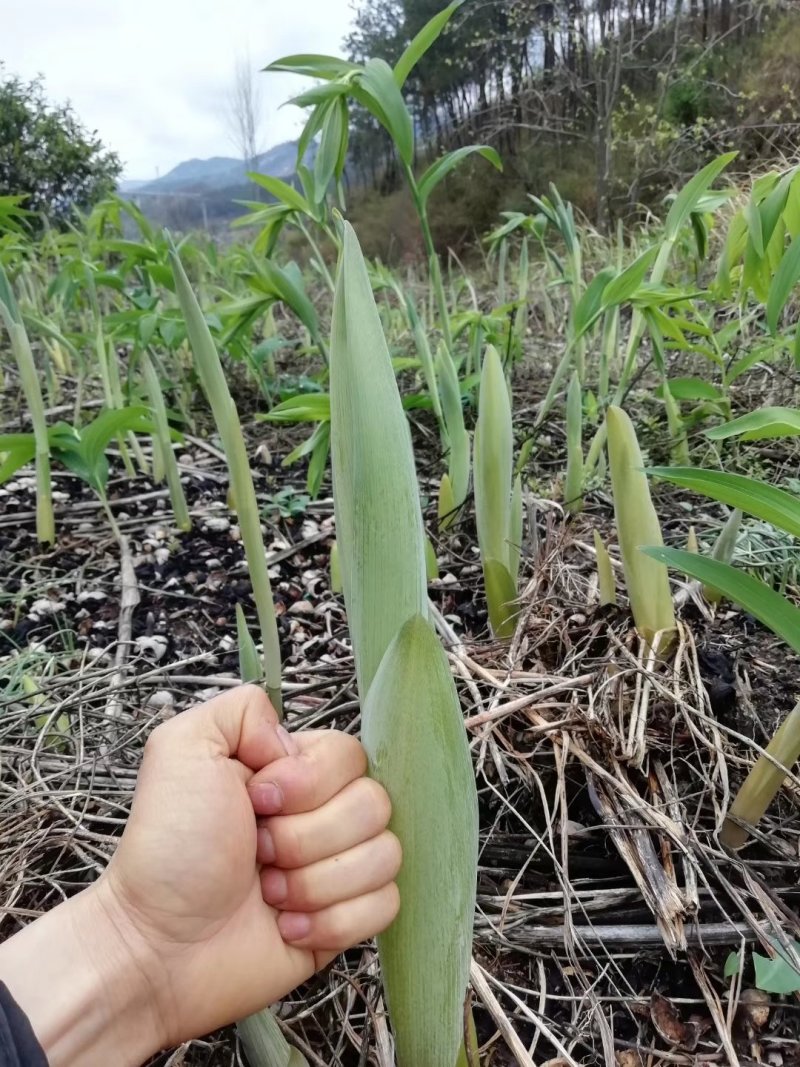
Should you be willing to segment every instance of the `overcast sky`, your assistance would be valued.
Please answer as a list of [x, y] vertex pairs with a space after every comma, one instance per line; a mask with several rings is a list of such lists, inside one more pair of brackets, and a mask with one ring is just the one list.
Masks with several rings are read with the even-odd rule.
[[[3, 22], [0, 55], [7, 71], [27, 77], [44, 74], [48, 95], [55, 100], [70, 100], [85, 125], [98, 130], [104, 142], [120, 154], [126, 178], [151, 179], [186, 159], [237, 154], [229, 135], [225, 112], [237, 55], [249, 55], [256, 70], [287, 53], [318, 52], [341, 54], [341, 43], [351, 24], [350, 0], [64, 0], [12, 0]], [[293, 75], [259, 74], [264, 109], [263, 140], [265, 148], [296, 136], [302, 124], [300, 110], [279, 105], [309, 82]]]

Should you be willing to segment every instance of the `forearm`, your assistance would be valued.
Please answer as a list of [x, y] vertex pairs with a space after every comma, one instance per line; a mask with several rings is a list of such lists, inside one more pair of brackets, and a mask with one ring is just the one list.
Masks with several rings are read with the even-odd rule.
[[51, 910], [0, 946], [0, 976], [27, 1017], [48, 1058], [50, 1067], [136, 1067], [161, 1047], [163, 1028], [153, 1006], [155, 1002], [144, 971], [131, 950], [102, 890], [95, 886]]

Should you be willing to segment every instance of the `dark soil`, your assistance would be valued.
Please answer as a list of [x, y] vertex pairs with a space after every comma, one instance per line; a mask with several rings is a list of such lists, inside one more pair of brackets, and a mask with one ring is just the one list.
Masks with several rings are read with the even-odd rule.
[[[742, 1063], [799, 1064], [800, 1006], [795, 998], [770, 995], [766, 1023], [758, 1023], [746, 1002], [729, 1012], [732, 982], [722, 974], [727, 956], [745, 945], [740, 994], [754, 988], [751, 950], [765, 952], [764, 937], [775, 923], [797, 937], [800, 882], [797, 782], [788, 784], [751, 843], [739, 857], [727, 856], [715, 840], [726, 772], [734, 792], [751, 763], [748, 738], [763, 746], [800, 693], [800, 658], [752, 618], [725, 604], [714, 613], [684, 597], [682, 643], [673, 661], [645, 670], [626, 610], [597, 607], [591, 546], [593, 527], [613, 543], [613, 512], [604, 488], [588, 493], [585, 512], [570, 520], [551, 501], [563, 469], [564, 441], [554, 417], [526, 473], [533, 491], [523, 565], [523, 617], [511, 647], [489, 640], [475, 537], [467, 517], [448, 540], [433, 535], [441, 570], [430, 595], [462, 645], [452, 651], [474, 756], [480, 801], [481, 837], [475, 955], [506, 1018], [536, 1064], [728, 1064], [732, 1048]], [[120, 588], [119, 547], [89, 489], [71, 475], [56, 476], [58, 545], [45, 550], [35, 542], [33, 481], [27, 472], [0, 489], [0, 686], [7, 721], [0, 730], [3, 760], [14, 772], [0, 798], [0, 884], [3, 888], [2, 935], [95, 877], [121, 831], [144, 738], [154, 723], [235, 682], [238, 669], [234, 607], [241, 602], [253, 627], [255, 616], [238, 528], [226, 505], [227, 479], [222, 461], [194, 438], [178, 453], [194, 525], [187, 535], [175, 532], [166, 491], [139, 477], [130, 482], [115, 462], [110, 504], [133, 554], [141, 599], [133, 614], [118, 736], [110, 751], [94, 753], [96, 778], [83, 774], [75, 753], [35, 745], [37, 732], [20, 686], [21, 672], [36, 677], [48, 701], [84, 723], [89, 749], [100, 735], [118, 632]], [[273, 579], [285, 667], [287, 725], [358, 729], [358, 704], [343, 605], [330, 591], [328, 561], [335, 526], [327, 481], [316, 502], [305, 501], [304, 470], [281, 465], [303, 430], [252, 425], [251, 449]], [[288, 1036], [324, 1064], [358, 1067], [370, 1062], [379, 988], [368, 946], [349, 953], [280, 1007]], [[664, 484], [654, 491], [667, 542], [683, 545], [691, 523], [702, 540], [713, 539], [722, 511]], [[229, 1065], [241, 1062], [232, 1029], [156, 1057], [156, 1064]], [[433, 521], [440, 464], [436, 436], [425, 412], [413, 417], [427, 517]], [[484, 1065], [518, 1064], [498, 1031], [498, 1017], [476, 995], [474, 1009]], [[644, 731], [646, 754], [640, 766], [626, 748], [629, 717], [644, 677], [652, 681]], [[527, 363], [515, 380], [519, 410], [530, 417], [543, 389]], [[796, 466], [796, 448], [758, 452], [772, 473]], [[642, 440], [654, 462], [669, 454], [658, 431]], [[40, 782], [45, 767], [49, 787], [20, 792], [21, 784]], [[524, 697], [531, 699], [506, 715], [496, 709]], [[665, 817], [680, 828], [679, 839], [665, 831]]]

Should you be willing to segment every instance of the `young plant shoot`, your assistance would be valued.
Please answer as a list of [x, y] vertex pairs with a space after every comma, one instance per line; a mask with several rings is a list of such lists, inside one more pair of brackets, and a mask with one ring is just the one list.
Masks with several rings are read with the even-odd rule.
[[404, 862], [397, 880], [403, 904], [398, 919], [378, 940], [381, 968], [396, 1046], [398, 1067], [441, 1067], [455, 1064], [464, 1036], [464, 1003], [470, 966], [477, 863], [477, 799], [474, 775], [458, 699], [445, 654], [429, 620], [424, 535], [410, 434], [369, 279], [354, 231], [345, 223], [334, 301], [330, 358], [331, 435], [338, 556], [362, 706], [362, 739], [370, 759], [370, 771], [389, 792], [393, 811], [390, 827], [403, 844]]

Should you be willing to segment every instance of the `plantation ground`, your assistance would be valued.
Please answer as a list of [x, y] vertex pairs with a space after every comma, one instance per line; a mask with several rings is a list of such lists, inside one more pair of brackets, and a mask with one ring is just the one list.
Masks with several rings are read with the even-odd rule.
[[[751, 740], [763, 746], [800, 691], [800, 660], [751, 618], [724, 605], [714, 614], [688, 583], [676, 583], [682, 623], [677, 651], [668, 666], [644, 663], [626, 611], [598, 607], [592, 529], [613, 542], [613, 513], [606, 490], [590, 492], [585, 513], [570, 519], [554, 501], [564, 461], [563, 417], [546, 424], [527, 470], [530, 490], [522, 575], [523, 614], [511, 645], [489, 643], [475, 536], [463, 526], [449, 539], [434, 538], [441, 573], [430, 590], [461, 695], [481, 799], [481, 845], [473, 977], [476, 1017], [485, 1064], [800, 1064], [800, 1002], [756, 991], [750, 952], [759, 948], [755, 929], [796, 913], [800, 896], [800, 832], [795, 781], [786, 788], [752, 844], [736, 858], [721, 852], [713, 834], [750, 761]], [[42, 550], [34, 538], [34, 479], [27, 472], [0, 489], [0, 665], [8, 693], [0, 719], [0, 881], [4, 887], [3, 935], [93, 879], [106, 862], [125, 821], [144, 740], [155, 723], [237, 682], [234, 604], [252, 605], [239, 531], [227, 506], [224, 458], [200, 427], [177, 452], [194, 525], [188, 535], [175, 532], [166, 489], [126, 478], [116, 463], [109, 496], [130, 553], [124, 557], [92, 495], [71, 475], [55, 473], [58, 546]], [[354, 674], [342, 601], [329, 590], [328, 559], [334, 527], [328, 480], [315, 503], [304, 498], [304, 471], [280, 464], [304, 431], [251, 422], [247, 436], [266, 528], [284, 659], [287, 726], [360, 729]], [[287, 1035], [315, 1065], [388, 1065], [374, 949], [354, 950], [281, 1005], [279, 1016]], [[661, 484], [655, 497], [668, 543], [683, 545], [691, 523], [702, 541], [712, 540], [721, 518], [713, 506]], [[522, 441], [549, 379], [544, 365], [551, 357], [533, 318], [525, 358], [515, 371], [515, 432]], [[232, 1030], [160, 1054], [156, 1064], [228, 1065], [242, 1062]], [[790, 376], [761, 368], [739, 383], [733, 399], [747, 411], [760, 403], [792, 403], [796, 384]], [[651, 460], [664, 459], [663, 425], [645, 373], [629, 398]], [[439, 438], [424, 413], [413, 417], [417, 456], [430, 458], [419, 474], [433, 531]], [[737, 462], [774, 474], [797, 469], [797, 447], [782, 442], [743, 448]], [[66, 712], [75, 742], [43, 741], [42, 714], [53, 723]], [[22, 674], [42, 680], [43, 697], [22, 698]], [[725, 958], [742, 949], [742, 976], [724, 978]], [[239, 409], [253, 417], [254, 390], [240, 381]], [[753, 534], [753, 555], [781, 551]], [[22, 428], [7, 399], [4, 430]], [[795, 561], [780, 556], [786, 579], [795, 584]]]

